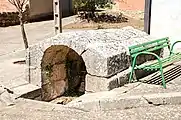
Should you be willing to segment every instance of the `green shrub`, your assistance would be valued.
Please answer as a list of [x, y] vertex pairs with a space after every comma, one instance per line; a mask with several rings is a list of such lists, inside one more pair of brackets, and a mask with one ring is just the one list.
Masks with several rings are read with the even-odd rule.
[[112, 0], [73, 0], [74, 10], [78, 11], [76, 12], [81, 11], [88, 11], [95, 12], [96, 8], [102, 8], [111, 6], [112, 2]]

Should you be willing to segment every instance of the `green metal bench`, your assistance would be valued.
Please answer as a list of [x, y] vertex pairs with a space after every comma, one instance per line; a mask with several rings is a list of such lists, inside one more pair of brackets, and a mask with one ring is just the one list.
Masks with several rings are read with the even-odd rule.
[[[175, 53], [173, 51], [173, 47], [174, 47], [176, 43], [181, 42], [181, 41], [176, 41], [170, 48], [170, 42], [168, 37], [164, 38], [147, 42], [145, 43], [132, 46], [129, 47], [129, 49], [131, 60], [131, 67], [132, 67], [129, 79], [129, 82], [132, 82], [133, 78], [133, 74], [135, 74], [134, 70], [145, 70], [147, 71], [160, 70], [160, 72], [162, 80], [163, 87], [166, 88], [166, 85], [163, 73], [163, 67], [165, 67], [175, 62], [179, 62], [177, 61], [181, 60], [181, 52]], [[144, 64], [137, 65], [136, 62], [137, 57], [141, 55], [150, 55], [155, 56], [156, 60], [157, 61], [146, 64], [142, 63]], [[154, 53], [154, 51], [164, 49], [162, 48], [168, 47], [170, 53], [168, 57], [164, 58], [160, 58], [157, 54]], [[136, 75], [134, 78], [136, 79]]]

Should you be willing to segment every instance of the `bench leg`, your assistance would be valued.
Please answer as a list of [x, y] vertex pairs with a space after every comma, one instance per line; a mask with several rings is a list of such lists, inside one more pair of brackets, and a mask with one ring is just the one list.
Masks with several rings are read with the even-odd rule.
[[129, 78], [129, 83], [131, 83], [133, 78], [133, 74], [136, 80], [136, 76], [134, 70], [134, 69], [136, 62], [136, 57], [135, 57], [132, 64], [131, 72]]
[[133, 74], [134, 68], [133, 66], [129, 77], [129, 83], [131, 83], [133, 78]]
[[136, 80], [138, 80], [136, 78], [136, 74], [134, 70], [134, 68], [133, 66], [129, 77], [129, 83], [131, 83], [133, 79]]
[[163, 69], [161, 65], [160, 70], [160, 72], [161, 74], [163, 87], [166, 88], [166, 85], [163, 73]]

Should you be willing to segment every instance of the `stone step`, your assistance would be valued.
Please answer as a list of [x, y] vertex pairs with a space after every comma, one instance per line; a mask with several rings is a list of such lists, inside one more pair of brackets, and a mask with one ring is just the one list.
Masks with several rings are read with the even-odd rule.
[[16, 97], [24, 96], [28, 94], [33, 92], [35, 93], [34, 94], [33, 96], [37, 96], [35, 94], [37, 94], [37, 93], [33, 91], [36, 91], [40, 89], [40, 87], [30, 84], [25, 84], [23, 85], [22, 85], [18, 87], [11, 89], [14, 93]]
[[[135, 108], [142, 107], [147, 107], [161, 105], [168, 105], [173, 104], [171, 105], [176, 105], [180, 104], [181, 97], [181, 93], [180, 90], [181, 86], [170, 85], [169, 84], [165, 90], [162, 86], [158, 85], [153, 85], [137, 82], [138, 83], [133, 83], [125, 85], [125, 86], [108, 91], [93, 93], [86, 94], [77, 98], [66, 105], [66, 106], [84, 110], [87, 111], [93, 110], [93, 111], [113, 109], [119, 109], [119, 110]], [[176, 86], [175, 87], [175, 88], [172, 87]]]

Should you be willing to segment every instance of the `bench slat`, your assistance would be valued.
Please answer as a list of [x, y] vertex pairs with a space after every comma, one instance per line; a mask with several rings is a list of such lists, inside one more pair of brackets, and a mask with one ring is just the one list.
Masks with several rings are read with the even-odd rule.
[[[181, 55], [180, 53], [177, 53], [173, 55], [168, 57], [161, 60], [163, 64], [164, 63], [170, 61], [171, 61], [175, 60], [180, 59]], [[158, 61], [157, 63], [154, 63], [154, 65], [159, 65]]]
[[164, 41], [162, 42], [157, 42], [155, 46], [155, 44], [151, 44], [151, 45], [145, 47], [143, 46], [139, 48], [132, 49], [130, 52], [132, 54], [138, 53], [139, 52], [146, 51], [151, 49], [152, 52], [152, 48], [159, 47], [157, 46], [161, 47], [161, 46], [165, 47], [165, 45], [168, 46], [168, 44], [169, 46], [168, 41]]
[[151, 52], [161, 49], [165, 47], [169, 47], [170, 43], [169, 42], [168, 37], [160, 39], [159, 39], [145, 43], [137, 45], [136, 45], [129, 47], [129, 50], [131, 57], [135, 57], [137, 53], [139, 53], [143, 51]]
[[[181, 60], [181, 53], [177, 53], [173, 55], [163, 59], [161, 59], [162, 63], [163, 68], [164, 67], [169, 65], [180, 60]], [[153, 62], [155, 63], [147, 64], [146, 63], [135, 67], [135, 69], [151, 70], [158, 70], [160, 67], [158, 62]]]
[[[155, 51], [168, 46], [168, 44], [165, 44], [167, 45], [163, 45], [158, 47], [151, 48], [147, 50], [144, 51], [149, 52]], [[135, 57], [139, 52], [132, 54], [131, 57]]]
[[131, 49], [138, 48], [139, 47], [148, 45], [154, 43], [163, 41], [167, 40], [167, 42], [169, 38], [168, 37], [164, 37], [166, 38], [163, 38], [152, 41], [141, 44], [135, 45], [128, 48]]

